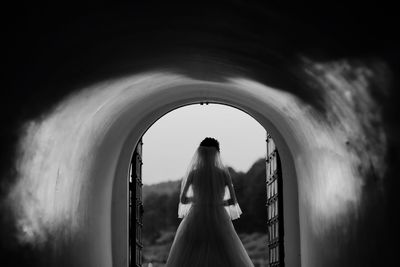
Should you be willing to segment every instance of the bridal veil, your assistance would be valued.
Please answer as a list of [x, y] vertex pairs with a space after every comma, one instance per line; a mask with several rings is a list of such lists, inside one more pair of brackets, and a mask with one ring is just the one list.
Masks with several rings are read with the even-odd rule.
[[[213, 206], [224, 205], [225, 209], [232, 220], [239, 218], [242, 212], [235, 196], [231, 196], [228, 184], [232, 184], [232, 180], [228, 171], [221, 161], [220, 152], [214, 147], [199, 146], [194, 155], [190, 163], [185, 176], [183, 178], [181, 184], [180, 200], [178, 208], [178, 217], [183, 218], [188, 214], [193, 205], [209, 205]], [[182, 198], [191, 200], [182, 204]], [[187, 182], [188, 184], [188, 190], [184, 192]], [[228, 200], [231, 200], [228, 205]]]

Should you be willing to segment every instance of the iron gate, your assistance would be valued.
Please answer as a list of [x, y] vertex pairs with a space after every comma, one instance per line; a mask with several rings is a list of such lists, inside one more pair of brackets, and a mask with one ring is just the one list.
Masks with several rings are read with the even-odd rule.
[[268, 214], [267, 222], [268, 232], [268, 246], [269, 266], [284, 266], [283, 231], [283, 218], [282, 183], [282, 176], [280, 160], [278, 152], [275, 143], [269, 133], [267, 133], [266, 144], [267, 142], [266, 165], [267, 200]]

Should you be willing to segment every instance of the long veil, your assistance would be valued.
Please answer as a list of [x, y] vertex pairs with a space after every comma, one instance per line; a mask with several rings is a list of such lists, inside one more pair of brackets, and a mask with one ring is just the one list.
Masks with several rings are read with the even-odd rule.
[[[242, 212], [235, 196], [231, 196], [227, 184], [231, 184], [233, 186], [231, 178], [227, 169], [222, 163], [219, 151], [213, 147], [209, 147], [199, 146], [194, 155], [190, 163], [186, 173], [182, 180], [181, 184], [180, 199], [178, 207], [178, 217], [183, 218], [188, 214], [194, 203], [210, 205], [224, 205], [225, 209], [232, 220], [239, 218]], [[186, 197], [192, 201], [182, 203], [182, 197]], [[229, 199], [235, 200], [227, 204], [222, 204]], [[188, 190], [184, 192], [187, 183], [189, 183]]]

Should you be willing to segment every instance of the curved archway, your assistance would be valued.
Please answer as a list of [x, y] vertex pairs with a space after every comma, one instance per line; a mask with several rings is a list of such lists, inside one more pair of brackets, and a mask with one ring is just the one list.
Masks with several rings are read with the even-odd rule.
[[[142, 106], [133, 106], [125, 114], [130, 114], [123, 121], [131, 121], [131, 130], [123, 146], [115, 176], [113, 190], [113, 235], [113, 261], [116, 266], [122, 266], [127, 257], [127, 248], [123, 249], [127, 242], [127, 190], [127, 181], [126, 177], [129, 166], [131, 154], [140, 138], [147, 129], [159, 118], [168, 112], [184, 105], [203, 102], [211, 102], [233, 106], [247, 113], [257, 120], [263, 126], [270, 131], [276, 141], [281, 157], [283, 173], [283, 193], [285, 241], [285, 266], [300, 266], [300, 244], [298, 191], [297, 179], [292, 152], [287, 140], [296, 140], [289, 135], [295, 132], [289, 126], [279, 122], [284, 120], [283, 116], [277, 114], [279, 111], [270, 106], [271, 99], [261, 99], [257, 93], [252, 90], [240, 87], [228, 86], [222, 84], [199, 82], [194, 81], [190, 84], [160, 89], [140, 100]], [[140, 112], [141, 116], [133, 118], [131, 116]], [[272, 123], [270, 118], [276, 118]], [[125, 243], [120, 241], [125, 239]]]
[[[52, 252], [56, 266], [126, 266], [128, 262], [128, 230], [127, 175], [132, 153], [137, 141], [152, 123], [167, 112], [183, 105], [209, 101], [234, 106], [248, 113], [269, 131], [278, 147], [282, 163], [285, 229], [285, 262], [287, 266], [336, 266], [340, 253], [328, 253], [343, 243], [344, 232], [352, 221], [348, 218], [355, 215], [360, 201], [363, 183], [356, 170], [360, 163], [359, 157], [347, 145], [347, 132], [343, 125], [330, 121], [320, 113], [288, 92], [274, 89], [246, 78], [225, 78], [212, 82], [170, 73], [152, 72], [93, 85], [65, 99], [50, 113], [39, 120], [30, 122], [20, 144], [23, 151], [18, 161], [21, 178], [14, 188], [12, 194], [19, 212], [18, 217], [21, 237], [34, 244], [47, 241], [53, 236], [58, 237], [55, 243], [56, 251]], [[353, 115], [350, 107], [344, 114]], [[337, 116], [335, 109], [327, 115]]]

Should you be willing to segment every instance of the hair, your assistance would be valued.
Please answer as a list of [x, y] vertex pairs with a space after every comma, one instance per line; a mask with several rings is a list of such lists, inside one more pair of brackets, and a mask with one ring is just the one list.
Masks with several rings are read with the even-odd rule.
[[210, 137], [206, 137], [200, 144], [200, 146], [205, 147], [212, 147], [216, 148], [218, 152], [220, 151], [219, 142], [215, 139]]

